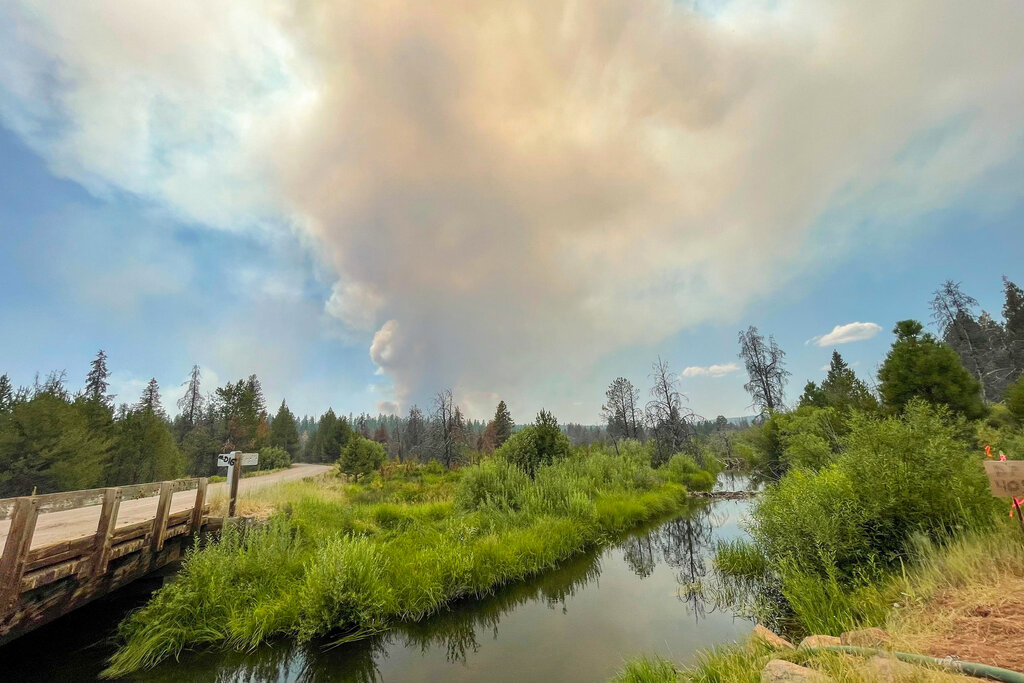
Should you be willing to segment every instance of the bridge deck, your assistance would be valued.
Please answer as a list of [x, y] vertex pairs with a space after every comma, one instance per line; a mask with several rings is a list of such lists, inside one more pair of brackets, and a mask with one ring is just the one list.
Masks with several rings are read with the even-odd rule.
[[[102, 505], [96, 504], [89, 506], [40, 514], [37, 520], [31, 546], [35, 548], [63, 541], [69, 541], [95, 535]], [[328, 465], [297, 464], [286, 470], [262, 476], [244, 478], [239, 481], [239, 494], [286, 481], [306, 478], [330, 471], [332, 467]], [[117, 528], [154, 518], [159, 495], [121, 502], [117, 518]], [[196, 491], [181, 491], [173, 494], [170, 509], [171, 514], [190, 509], [194, 506]], [[208, 485], [207, 498], [227, 493], [227, 481]], [[0, 549], [4, 547], [11, 523], [11, 518], [0, 520]]]

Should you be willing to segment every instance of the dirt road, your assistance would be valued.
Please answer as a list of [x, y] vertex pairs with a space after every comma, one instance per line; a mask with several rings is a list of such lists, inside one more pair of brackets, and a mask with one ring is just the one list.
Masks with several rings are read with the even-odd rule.
[[[33, 548], [92, 535], [96, 533], [101, 507], [97, 505], [39, 515], [32, 544]], [[329, 465], [297, 464], [288, 469], [261, 476], [241, 479], [239, 483], [239, 495], [273, 484], [314, 476], [330, 471], [334, 467]], [[117, 521], [117, 527], [155, 518], [158, 496], [134, 500], [123, 501], [120, 505]], [[195, 501], [196, 491], [178, 492], [172, 496], [170, 513], [193, 508]], [[207, 500], [227, 493], [227, 482], [221, 482], [208, 485]], [[0, 552], [6, 539], [10, 524], [9, 520], [0, 520]]]

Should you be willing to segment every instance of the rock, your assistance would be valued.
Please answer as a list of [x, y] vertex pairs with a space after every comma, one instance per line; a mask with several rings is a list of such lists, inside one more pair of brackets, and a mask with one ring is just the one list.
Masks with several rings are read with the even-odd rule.
[[887, 647], [891, 645], [892, 640], [889, 634], [880, 628], [872, 627], [870, 628], [851, 631], [843, 633], [840, 637], [841, 644], [860, 647], [877, 648]]
[[776, 659], [769, 661], [761, 673], [761, 683], [789, 683], [809, 681], [816, 683], [824, 683], [833, 680], [816, 671], [788, 661]]
[[784, 638], [776, 634], [758, 623], [753, 632], [753, 637], [761, 640], [767, 643], [775, 649], [794, 649], [793, 644]]
[[838, 637], [827, 635], [812, 635], [804, 638], [799, 644], [799, 648], [803, 649], [808, 648], [813, 648], [840, 645], [842, 640]]
[[879, 654], [868, 659], [864, 669], [871, 674], [873, 680], [888, 683], [911, 679], [920, 672], [915, 666], [899, 660], [894, 656], [886, 654]]

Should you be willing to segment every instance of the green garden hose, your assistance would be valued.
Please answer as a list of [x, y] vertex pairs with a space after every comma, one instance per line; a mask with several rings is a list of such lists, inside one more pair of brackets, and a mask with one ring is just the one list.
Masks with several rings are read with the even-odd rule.
[[878, 654], [889, 654], [901, 661], [914, 664], [938, 667], [953, 672], [965, 674], [970, 676], [1009, 683], [1024, 683], [1024, 674], [1001, 668], [978, 663], [956, 660], [935, 658], [930, 656], [860, 647], [838, 645], [813, 648], [800, 648], [801, 652], [828, 651], [869, 657]]

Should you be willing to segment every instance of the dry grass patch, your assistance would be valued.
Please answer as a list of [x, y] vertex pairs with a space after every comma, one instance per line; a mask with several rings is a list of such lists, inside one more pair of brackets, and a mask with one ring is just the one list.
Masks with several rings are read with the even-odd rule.
[[920, 547], [920, 562], [903, 581], [902, 590], [906, 607], [894, 609], [890, 615], [888, 628], [895, 638], [897, 649], [944, 657], [954, 655], [963, 660], [992, 665], [1024, 672], [1024, 536], [1016, 526], [1007, 525], [995, 533], [964, 537], [941, 549], [929, 546]]
[[1024, 577], [1001, 576], [994, 582], [940, 591], [919, 608], [901, 617], [900, 641], [912, 650], [938, 657], [955, 655], [964, 660], [978, 662], [1024, 672]]

